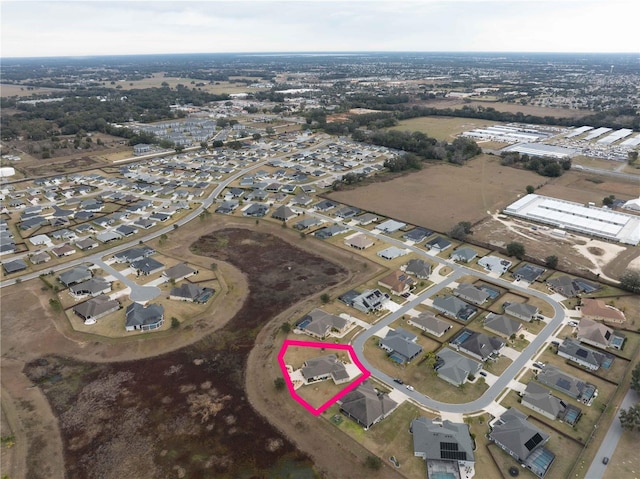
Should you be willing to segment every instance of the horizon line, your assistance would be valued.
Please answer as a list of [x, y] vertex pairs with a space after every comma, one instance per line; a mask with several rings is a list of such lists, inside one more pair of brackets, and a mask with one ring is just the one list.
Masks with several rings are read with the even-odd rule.
[[17, 56], [0, 56], [0, 60], [24, 60], [47, 59], [83, 59], [113, 57], [161, 56], [214, 55], [245, 55], [256, 56], [299, 55], [347, 55], [370, 54], [491, 54], [514, 55], [634, 55], [640, 56], [640, 52], [614, 51], [597, 52], [593, 51], [510, 51], [488, 50], [319, 50], [275, 51], [239, 51], [217, 52], [185, 52], [109, 53], [85, 54]]

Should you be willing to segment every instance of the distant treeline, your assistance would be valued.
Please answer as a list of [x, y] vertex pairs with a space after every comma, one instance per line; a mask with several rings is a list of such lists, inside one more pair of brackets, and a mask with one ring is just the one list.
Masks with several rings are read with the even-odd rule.
[[150, 122], [175, 118], [181, 115], [168, 107], [177, 101], [201, 106], [211, 101], [225, 101], [229, 99], [228, 95], [215, 95], [178, 85], [175, 90], [167, 88], [134, 89], [125, 91], [109, 89], [94, 90], [90, 92], [74, 92], [74, 96], [65, 97], [63, 101], [34, 104], [18, 103], [14, 100], [2, 99], [2, 108], [16, 108], [20, 112], [13, 115], [2, 115], [0, 126], [2, 139], [7, 140], [21, 136], [29, 140], [38, 141], [58, 135], [74, 135], [80, 132], [101, 132], [121, 136], [129, 137], [134, 135], [128, 129], [112, 127], [110, 123], [121, 123], [131, 120]]
[[[364, 126], [368, 128], [382, 128], [395, 125], [399, 121], [414, 118], [429, 116], [463, 117], [496, 121], [564, 126], [578, 126], [607, 127], [616, 129], [623, 128], [629, 128], [636, 131], [640, 130], [640, 115], [634, 108], [628, 107], [617, 108], [591, 114], [578, 118], [559, 118], [549, 115], [545, 116], [499, 111], [492, 107], [475, 106], [465, 105], [458, 109], [417, 106], [408, 107], [403, 103], [396, 103], [397, 96], [392, 96], [390, 102], [382, 101], [377, 97], [378, 102], [370, 102], [366, 104], [366, 108], [382, 111], [360, 115], [354, 115], [344, 122], [326, 123], [326, 112], [316, 109], [307, 113], [307, 119], [309, 123], [317, 122], [324, 131], [335, 134], [353, 133], [357, 128]], [[361, 102], [351, 102], [342, 109], [345, 111]]]

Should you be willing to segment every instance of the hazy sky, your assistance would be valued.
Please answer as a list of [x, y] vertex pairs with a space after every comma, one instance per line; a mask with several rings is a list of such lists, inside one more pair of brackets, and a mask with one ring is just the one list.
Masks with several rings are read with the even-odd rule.
[[242, 1], [58, 1], [0, 0], [1, 57], [167, 53], [322, 51], [511, 51], [536, 52], [640, 52], [640, 38], [638, 34], [638, 0], [426, 0], [276, 1], [264, 0]]

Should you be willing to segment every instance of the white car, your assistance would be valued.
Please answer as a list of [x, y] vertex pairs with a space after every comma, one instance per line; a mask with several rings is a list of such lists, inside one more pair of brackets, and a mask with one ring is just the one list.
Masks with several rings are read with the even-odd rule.
[[415, 390], [413, 386], [409, 385], [406, 385], [406, 387], [409, 391], [413, 391]]

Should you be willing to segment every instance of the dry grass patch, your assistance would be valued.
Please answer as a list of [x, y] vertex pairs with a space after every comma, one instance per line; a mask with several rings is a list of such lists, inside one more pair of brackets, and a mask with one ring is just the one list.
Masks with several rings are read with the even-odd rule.
[[409, 131], [421, 131], [434, 139], [452, 141], [462, 132], [479, 128], [496, 125], [498, 122], [487, 120], [452, 117], [419, 117], [400, 121], [398, 125], [390, 128], [390, 130]]
[[361, 426], [339, 413], [339, 407], [334, 404], [322, 417], [329, 420], [336, 415], [340, 415], [342, 420], [339, 424], [331, 423], [337, 428], [357, 441], [374, 454], [379, 457], [385, 462], [389, 463], [389, 457], [394, 456], [399, 461], [400, 465], [398, 472], [410, 479], [421, 479], [425, 478], [426, 468], [425, 461], [413, 455], [413, 437], [409, 431], [410, 424], [413, 419], [422, 416], [428, 417], [433, 419], [435, 416], [424, 411], [410, 403], [404, 402], [388, 417], [371, 427], [368, 431], [364, 431]]

